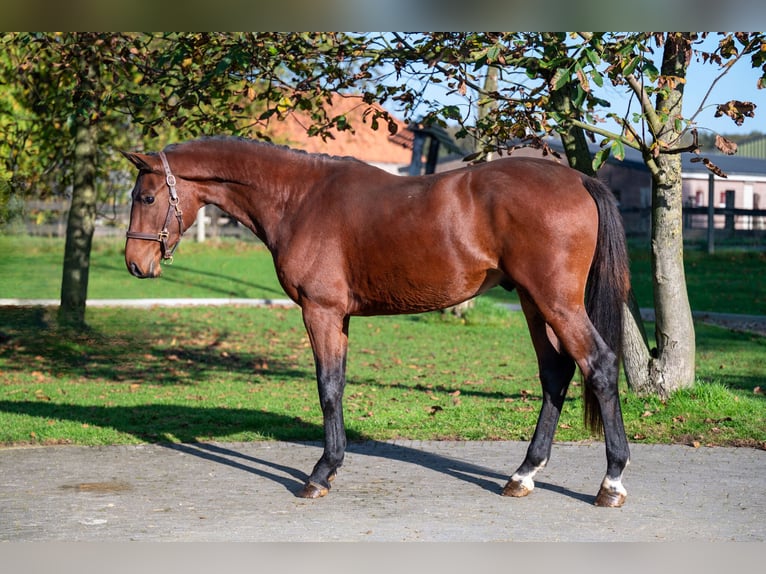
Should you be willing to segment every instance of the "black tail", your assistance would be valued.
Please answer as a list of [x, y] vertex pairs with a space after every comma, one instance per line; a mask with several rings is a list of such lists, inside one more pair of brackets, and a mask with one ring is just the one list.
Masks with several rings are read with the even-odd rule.
[[[623, 310], [630, 288], [629, 263], [624, 228], [615, 197], [609, 188], [597, 179], [585, 176], [582, 183], [596, 202], [599, 215], [599, 224], [597, 244], [588, 279], [586, 295], [586, 310], [593, 324], [605, 342], [620, 360], [621, 356], [623, 336]], [[587, 383], [584, 387], [584, 400], [585, 424], [594, 432], [601, 432], [602, 428], [601, 412], [595, 395]]]

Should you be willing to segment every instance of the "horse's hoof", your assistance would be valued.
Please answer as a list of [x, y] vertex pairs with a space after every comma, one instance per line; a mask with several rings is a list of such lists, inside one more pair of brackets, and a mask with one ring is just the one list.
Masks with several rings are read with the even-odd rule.
[[530, 494], [531, 490], [527, 487], [520, 481], [511, 479], [506, 485], [503, 489], [502, 494], [503, 496], [520, 497], [524, 497]]
[[626, 495], [623, 493], [616, 490], [608, 489], [604, 487], [601, 487], [595, 501], [595, 506], [606, 507], [621, 507], [624, 503], [626, 499]]
[[301, 498], [308, 498], [313, 499], [320, 498], [326, 496], [329, 492], [329, 488], [323, 486], [313, 482], [307, 482], [302, 489], [298, 492], [297, 496]]

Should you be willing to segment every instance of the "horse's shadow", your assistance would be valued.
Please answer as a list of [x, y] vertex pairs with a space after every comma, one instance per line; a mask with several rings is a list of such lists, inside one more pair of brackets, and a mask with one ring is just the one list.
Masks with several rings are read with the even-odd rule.
[[[0, 412], [38, 417], [48, 420], [71, 420], [95, 426], [112, 427], [134, 436], [147, 443], [152, 443], [255, 475], [282, 485], [289, 492], [297, 494], [309, 476], [304, 471], [278, 462], [280, 449], [268, 451], [274, 458], [257, 457], [220, 444], [199, 442], [195, 436], [205, 420], [221, 420], [221, 415], [215, 407], [194, 407], [174, 405], [110, 406], [82, 406], [39, 401], [0, 401]], [[493, 469], [429, 451], [400, 444], [370, 440], [349, 429], [350, 440], [347, 451], [358, 455], [379, 457], [403, 463], [417, 465], [498, 495], [509, 476]], [[242, 409], [235, 412], [228, 410], [226, 414], [231, 422], [227, 430], [234, 432], [245, 428], [282, 441], [320, 446], [318, 442], [295, 437], [322, 437], [322, 427], [292, 417], [249, 409]], [[536, 480], [536, 488], [549, 490], [577, 500], [592, 503], [595, 497]], [[151, 420], [152, 435], [142, 429], [146, 420]]]
[[[489, 468], [439, 454], [398, 444], [368, 440], [350, 442], [346, 452], [359, 455], [380, 457], [399, 462], [418, 465], [432, 471], [440, 473], [480, 488], [490, 493], [499, 495], [508, 476]], [[308, 477], [306, 473], [298, 469], [273, 461], [240, 452], [232, 448], [217, 444], [205, 443], [191, 443], [189, 444], [164, 444], [167, 448], [248, 472], [282, 485], [288, 491], [297, 496]], [[595, 500], [595, 496], [573, 491], [567, 488], [536, 480], [536, 489], [548, 490], [591, 505]]]

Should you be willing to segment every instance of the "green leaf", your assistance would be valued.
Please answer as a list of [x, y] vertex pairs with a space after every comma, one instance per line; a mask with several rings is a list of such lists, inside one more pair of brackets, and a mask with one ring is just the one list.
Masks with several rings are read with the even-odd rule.
[[651, 81], [655, 81], [659, 77], [660, 73], [658, 69], [650, 62], [646, 62], [644, 65], [644, 71], [650, 79]]
[[594, 66], [598, 66], [601, 62], [601, 59], [595, 49], [590, 48], [585, 49], [585, 54], [588, 59]]
[[637, 65], [640, 61], [640, 56], [634, 56], [623, 70], [623, 75], [627, 76], [631, 75], [634, 71]]
[[602, 165], [606, 162], [611, 152], [611, 147], [607, 146], [599, 150], [594, 156], [592, 163], [592, 167], [594, 171], [598, 171]]
[[570, 73], [568, 69], [562, 68], [558, 68], [551, 79], [550, 83], [554, 91], [555, 90], [559, 90], [569, 82], [570, 78]]
[[620, 161], [624, 160], [625, 154], [625, 150], [622, 141], [618, 140], [614, 140], [611, 147], [612, 148], [614, 157]]

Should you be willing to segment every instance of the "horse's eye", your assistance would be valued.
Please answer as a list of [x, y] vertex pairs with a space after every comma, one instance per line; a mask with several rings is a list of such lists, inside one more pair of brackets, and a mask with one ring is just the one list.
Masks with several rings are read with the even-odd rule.
[[143, 204], [148, 205], [150, 205], [154, 203], [154, 196], [143, 196], [141, 200]]

